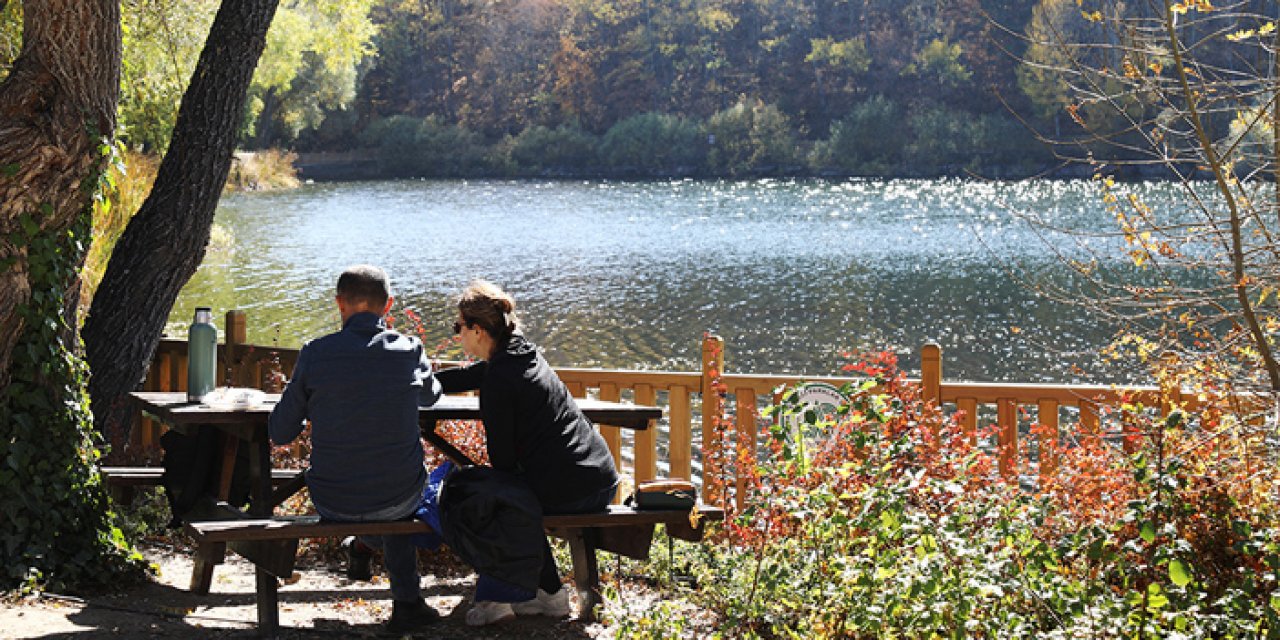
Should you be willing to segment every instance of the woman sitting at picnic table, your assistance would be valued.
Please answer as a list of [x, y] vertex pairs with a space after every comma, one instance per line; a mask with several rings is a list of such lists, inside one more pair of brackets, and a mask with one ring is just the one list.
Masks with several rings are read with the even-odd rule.
[[[453, 327], [467, 353], [480, 360], [468, 366], [440, 371], [437, 375], [445, 393], [478, 390], [490, 464], [523, 480], [537, 497], [544, 514], [586, 513], [604, 510], [612, 500], [620, 480], [606, 442], [578, 408], [567, 389], [535, 347], [520, 332], [513, 298], [494, 284], [478, 279], [466, 288], [458, 301], [458, 317]], [[532, 598], [483, 573], [477, 583], [475, 605], [466, 615], [468, 625], [479, 626], [504, 621], [519, 615], [568, 616], [571, 607], [546, 537], [540, 530], [543, 559], [537, 592]]]

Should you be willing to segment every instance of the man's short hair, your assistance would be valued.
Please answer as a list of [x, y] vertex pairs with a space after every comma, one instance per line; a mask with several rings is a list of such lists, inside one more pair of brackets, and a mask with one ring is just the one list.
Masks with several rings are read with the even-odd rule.
[[385, 305], [390, 295], [389, 281], [387, 275], [383, 269], [369, 265], [355, 265], [347, 268], [340, 276], [337, 283], [337, 295], [349, 304], [364, 303], [371, 308], [380, 309]]

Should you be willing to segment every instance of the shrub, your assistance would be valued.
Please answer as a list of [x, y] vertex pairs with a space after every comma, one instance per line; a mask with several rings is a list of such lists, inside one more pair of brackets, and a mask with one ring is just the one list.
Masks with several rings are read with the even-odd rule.
[[[745, 507], [727, 520], [718, 544], [682, 547], [681, 556], [701, 586], [694, 596], [718, 615], [717, 630], [729, 637], [944, 637], [948, 638], [1201, 637], [1244, 638], [1280, 636], [1280, 520], [1273, 507], [1280, 481], [1270, 429], [1234, 417], [1232, 400], [1208, 387], [1197, 389], [1201, 408], [1193, 415], [1177, 408], [1164, 415], [1129, 398], [1114, 408], [1108, 431], [1069, 434], [1064, 440], [1040, 433], [1057, 462], [1055, 475], [1035, 491], [995, 475], [994, 453], [980, 446], [991, 434], [970, 438], [953, 415], [922, 401], [919, 386], [904, 379], [890, 354], [856, 366], [868, 379], [843, 389], [850, 401], [830, 416], [815, 415], [785, 395], [778, 414], [794, 416], [813, 437], [804, 449], [782, 420], [771, 426], [768, 457], [757, 465], [754, 451], [740, 450], [731, 460], [715, 459], [731, 439], [731, 420], [721, 416], [704, 457], [713, 497], [731, 484], [715, 472], [735, 465], [746, 479]], [[649, 613], [626, 627], [640, 637], [672, 612]]]
[[812, 163], [819, 167], [831, 167], [862, 174], [881, 175], [893, 173], [902, 161], [904, 147], [911, 134], [903, 124], [902, 109], [897, 103], [879, 94], [853, 107], [849, 115], [833, 124], [828, 139], [815, 146]]
[[485, 148], [480, 136], [460, 125], [444, 123], [437, 115], [422, 120], [414, 138], [415, 160], [412, 164], [417, 176], [438, 176], [473, 175], [485, 169]]
[[416, 140], [417, 133], [421, 120], [408, 116], [399, 115], [373, 121], [362, 134], [362, 141], [365, 146], [373, 148], [381, 171], [388, 175], [404, 177], [412, 174], [417, 155]]
[[790, 169], [795, 160], [796, 145], [788, 119], [776, 106], [765, 104], [759, 100], [740, 102], [731, 108], [715, 113], [706, 124], [709, 145], [708, 164], [713, 171], [729, 175], [775, 172], [782, 169]]
[[459, 125], [446, 124], [437, 116], [420, 119], [407, 116], [394, 116], [371, 123], [362, 136], [363, 143], [373, 149], [382, 172], [389, 176], [408, 177], [471, 175], [485, 168], [485, 149], [478, 135]]
[[287, 189], [297, 188], [300, 184], [294, 163], [297, 159], [296, 154], [275, 149], [269, 149], [265, 151], [236, 153], [225, 189], [231, 191], [253, 191]]
[[672, 115], [650, 112], [629, 117], [610, 128], [601, 141], [600, 156], [607, 165], [623, 173], [674, 175], [692, 173], [706, 161], [706, 137], [695, 122]]
[[530, 170], [546, 173], [565, 172], [576, 173], [597, 165], [596, 150], [597, 141], [594, 136], [575, 126], [565, 125], [552, 129], [539, 125], [525, 129], [511, 141], [509, 156], [513, 170], [520, 173]]

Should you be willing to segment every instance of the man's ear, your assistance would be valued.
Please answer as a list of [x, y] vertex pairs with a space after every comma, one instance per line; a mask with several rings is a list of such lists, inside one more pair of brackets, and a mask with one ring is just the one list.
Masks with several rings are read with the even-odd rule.
[[381, 315], [384, 316], [388, 315], [393, 305], [394, 301], [394, 296], [388, 296], [387, 300]]

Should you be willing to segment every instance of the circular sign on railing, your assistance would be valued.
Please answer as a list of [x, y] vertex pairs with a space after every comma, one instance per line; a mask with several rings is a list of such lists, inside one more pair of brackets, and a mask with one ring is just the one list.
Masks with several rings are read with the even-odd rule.
[[807, 466], [813, 448], [829, 437], [831, 424], [836, 421], [839, 407], [848, 404], [849, 399], [839, 388], [827, 383], [816, 382], [798, 385], [792, 394], [780, 419], [790, 446], [795, 448], [797, 459]]

